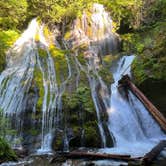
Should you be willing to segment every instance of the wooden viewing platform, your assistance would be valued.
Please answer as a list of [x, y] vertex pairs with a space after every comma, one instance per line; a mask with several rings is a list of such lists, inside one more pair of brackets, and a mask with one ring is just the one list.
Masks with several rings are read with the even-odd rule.
[[136, 86], [132, 83], [129, 76], [128, 75], [124, 75], [120, 81], [119, 79], [119, 87], [123, 87], [128, 89], [132, 91], [133, 93], [144, 105], [153, 117], [158, 123], [163, 131], [166, 133], [166, 120], [165, 118], [160, 112], [148, 99]]

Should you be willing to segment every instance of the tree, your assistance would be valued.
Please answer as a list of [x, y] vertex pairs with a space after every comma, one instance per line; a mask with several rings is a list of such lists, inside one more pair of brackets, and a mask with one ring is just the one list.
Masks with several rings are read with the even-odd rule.
[[18, 29], [22, 28], [24, 22], [26, 18], [27, 5], [27, 1], [25, 0], [1, 0], [0, 3], [1, 10], [0, 11], [0, 29], [14, 29], [18, 28]]
[[35, 17], [39, 16], [43, 22], [50, 24], [53, 23], [59, 23], [63, 22], [66, 18], [71, 19], [72, 19], [79, 15], [82, 11], [84, 9], [90, 4], [95, 1], [93, 0], [92, 1], [88, 0], [86, 2], [83, 0], [41, 0], [29, 0], [28, 3], [28, 9], [29, 17]]

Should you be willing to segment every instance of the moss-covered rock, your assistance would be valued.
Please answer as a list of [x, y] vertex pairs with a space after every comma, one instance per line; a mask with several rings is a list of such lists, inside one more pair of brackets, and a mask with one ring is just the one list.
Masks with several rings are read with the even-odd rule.
[[68, 52], [65, 50], [58, 49], [58, 48], [53, 45], [50, 45], [49, 50], [52, 57], [53, 57], [56, 74], [56, 77], [58, 85], [60, 85], [60, 83], [62, 83], [68, 76], [68, 68], [67, 61], [65, 56], [67, 56]]
[[108, 86], [110, 86], [113, 81], [113, 77], [111, 71], [108, 69], [102, 66], [101, 68], [100, 66], [99, 73], [100, 77], [101, 76], [103, 80], [106, 84]]
[[[71, 140], [70, 141], [70, 147], [76, 147], [85, 146], [98, 147], [101, 145], [101, 141], [100, 136], [98, 129], [96, 113], [94, 106], [93, 101], [91, 97], [91, 92], [88, 86], [82, 82], [83, 83], [80, 83], [76, 90], [76, 91], [71, 94], [67, 93], [64, 93], [63, 98], [64, 107], [67, 117], [67, 126], [71, 128], [73, 132], [73, 136]], [[90, 134], [94, 133], [95, 137]]]
[[101, 140], [100, 135], [98, 129], [97, 121], [91, 121], [86, 123], [85, 123], [84, 127], [85, 137], [85, 146], [88, 147], [96, 147], [100, 148], [101, 146]]
[[43, 76], [39, 68], [37, 68], [37, 65], [34, 71], [34, 75], [32, 85], [32, 87], [34, 83], [35, 84], [39, 90], [39, 94], [36, 95], [40, 95], [38, 97], [38, 101], [36, 106], [36, 110], [40, 112], [42, 109], [42, 105], [44, 93], [43, 80]]

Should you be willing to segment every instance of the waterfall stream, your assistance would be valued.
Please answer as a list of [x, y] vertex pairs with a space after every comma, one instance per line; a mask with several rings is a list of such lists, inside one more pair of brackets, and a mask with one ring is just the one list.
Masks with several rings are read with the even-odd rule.
[[132, 62], [135, 56], [124, 56], [120, 58], [117, 62], [112, 68], [112, 70], [115, 82], [111, 85], [111, 89], [112, 95], [111, 93], [110, 103], [111, 107], [108, 113], [109, 115], [109, 119], [108, 123], [109, 129], [112, 133], [115, 139], [114, 144], [114, 148], [107, 148], [101, 151], [111, 153], [124, 154], [128, 154], [139, 157], [142, 156], [153, 148], [160, 140], [164, 140], [166, 137], [161, 130], [159, 126], [152, 117], [141, 102], [136, 98], [132, 92], [129, 92], [129, 101], [120, 94], [118, 90], [118, 82], [122, 76], [126, 74], [131, 75], [130, 70]]
[[[117, 49], [119, 40], [117, 34], [113, 33], [113, 27], [111, 18], [102, 5], [94, 4], [91, 17], [91, 27], [89, 27], [88, 20], [86, 13], [84, 11], [81, 21], [79, 19], [74, 22], [71, 32], [71, 37], [68, 42], [61, 38], [61, 44], [66, 52], [63, 57], [67, 67], [67, 72], [66, 77], [59, 81], [57, 71], [55, 65], [55, 60], [49, 49], [49, 43], [46, 38], [43, 31], [44, 27], [38, 24], [36, 19], [33, 19], [26, 30], [9, 51], [7, 57], [7, 66], [0, 76], [0, 108], [9, 119], [11, 118], [18, 133], [14, 138], [10, 138], [9, 141], [13, 139], [18, 139], [22, 140], [23, 136], [22, 128], [23, 124], [22, 114], [26, 112], [26, 105], [29, 91], [34, 82], [34, 77], [36, 68], [41, 74], [42, 84], [39, 88], [43, 90], [42, 96], [37, 96], [35, 100], [43, 99], [40, 110], [41, 117], [39, 119], [40, 129], [39, 138], [40, 142], [38, 146], [34, 151], [40, 154], [52, 152], [52, 144], [59, 129], [63, 134], [63, 151], [69, 151], [69, 140], [67, 131], [68, 127], [66, 123], [66, 116], [70, 116], [69, 109], [63, 110], [62, 98], [70, 81], [74, 84], [72, 88], [77, 90], [82, 72], [84, 73], [87, 80], [86, 84], [90, 89], [90, 94], [96, 115], [95, 123], [98, 128], [101, 139], [101, 147], [100, 152], [123, 154], [127, 154], [138, 157], [142, 156], [149, 151], [161, 140], [166, 138], [165, 134], [161, 130], [159, 126], [146, 109], [133, 93], [129, 91], [128, 100], [118, 92], [118, 82], [123, 75], [127, 74], [131, 76], [131, 65], [135, 57], [134, 55], [121, 57], [111, 66], [111, 72], [113, 73], [114, 83], [108, 87], [99, 73], [99, 69], [102, 65], [102, 57], [110, 54]], [[113, 148], [108, 148], [108, 137], [107, 131], [112, 138], [113, 142]], [[85, 59], [85, 65], [79, 61], [79, 53], [82, 53]], [[105, 126], [102, 114], [105, 111], [108, 115], [108, 119]], [[46, 54], [44, 58], [39, 54], [42, 47]], [[36, 114], [37, 100], [33, 107], [33, 113]], [[81, 139], [84, 139], [84, 130], [81, 128]], [[17, 147], [17, 143], [13, 143], [13, 147]], [[85, 45], [82, 52], [80, 48]], [[70, 53], [65, 50], [72, 50]], [[35, 40], [38, 35], [38, 41]], [[60, 48], [59, 42], [57, 47]], [[70, 61], [73, 57], [73, 62]]]

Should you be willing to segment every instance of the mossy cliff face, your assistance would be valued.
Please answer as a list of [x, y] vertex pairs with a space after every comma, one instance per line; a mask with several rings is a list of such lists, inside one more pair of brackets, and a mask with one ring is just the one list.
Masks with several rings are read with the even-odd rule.
[[133, 77], [135, 83], [144, 93], [159, 109], [164, 114], [166, 114], [165, 108], [166, 106], [165, 101], [166, 95], [165, 91], [166, 87], [166, 50], [166, 30], [165, 28], [166, 24], [164, 20], [166, 12], [165, 10], [166, 2], [161, 0], [159, 1], [153, 2], [146, 8], [150, 10], [144, 11], [145, 16], [143, 22], [143, 24], [138, 31], [132, 34], [124, 35], [124, 41], [123, 45], [125, 50], [126, 51], [131, 51], [137, 54], [136, 58], [132, 66]]
[[[35, 40], [37, 44], [36, 53], [38, 54], [38, 58], [41, 60], [41, 64], [43, 68], [47, 69], [47, 60], [49, 53], [53, 59], [56, 75], [56, 79], [57, 87], [62, 93], [61, 104], [62, 106], [60, 110], [56, 109], [55, 111], [59, 112], [60, 116], [59, 123], [56, 127], [54, 131], [54, 138], [52, 144], [53, 150], [63, 150], [65, 145], [65, 138], [66, 136], [69, 142], [70, 149], [79, 147], [83, 146], [88, 147], [101, 147], [101, 138], [100, 133], [98, 127], [98, 122], [96, 112], [93, 101], [87, 73], [79, 69], [79, 67], [76, 63], [76, 59], [85, 69], [88, 61], [84, 54], [85, 49], [81, 45], [75, 50], [64, 49], [63, 40], [59, 41], [61, 48], [55, 45], [53, 35], [48, 28], [44, 28], [44, 35], [49, 45], [47, 49], [40, 44], [40, 40], [38, 35], [36, 35]], [[43, 75], [37, 63], [34, 70], [33, 81], [28, 95], [30, 96], [29, 101], [33, 98], [34, 102], [34, 106], [36, 103], [35, 111], [30, 108], [32, 110], [27, 110], [25, 114], [27, 118], [25, 124], [29, 123], [28, 127], [24, 127], [24, 141], [25, 147], [31, 149], [30, 141], [33, 142], [33, 146], [36, 148], [40, 148], [42, 124], [42, 111], [44, 95]], [[113, 81], [112, 75], [109, 71], [110, 65], [112, 60], [111, 55], [106, 55], [108, 56], [103, 57], [102, 62], [104, 64], [100, 64], [97, 70], [99, 75], [107, 86]], [[100, 114], [104, 125], [106, 131], [107, 129], [106, 125], [107, 121], [107, 114], [104, 107]], [[92, 71], [88, 73], [89, 77], [90, 76], [96, 77]], [[50, 94], [48, 92], [47, 103], [49, 103], [50, 98]], [[108, 141], [109, 145], [113, 145], [111, 141]], [[78, 56], [75, 55], [75, 51], [78, 51]], [[108, 140], [112, 140], [110, 136], [108, 136]]]
[[133, 66], [133, 72], [135, 79], [136, 83], [139, 84], [141, 83], [147, 79], [161, 80], [165, 81], [166, 79], [166, 74], [165, 70], [166, 68], [166, 58], [165, 54], [166, 48], [165, 49], [166, 42], [166, 38], [165, 36], [166, 32], [165, 28], [166, 24], [162, 22], [161, 22], [156, 25], [155, 26], [154, 28], [146, 30], [146, 31], [141, 33], [140, 36], [141, 37], [145, 36], [138, 42], [140, 42], [140, 46], [139, 51], [138, 50], [139, 55], [135, 60]]

